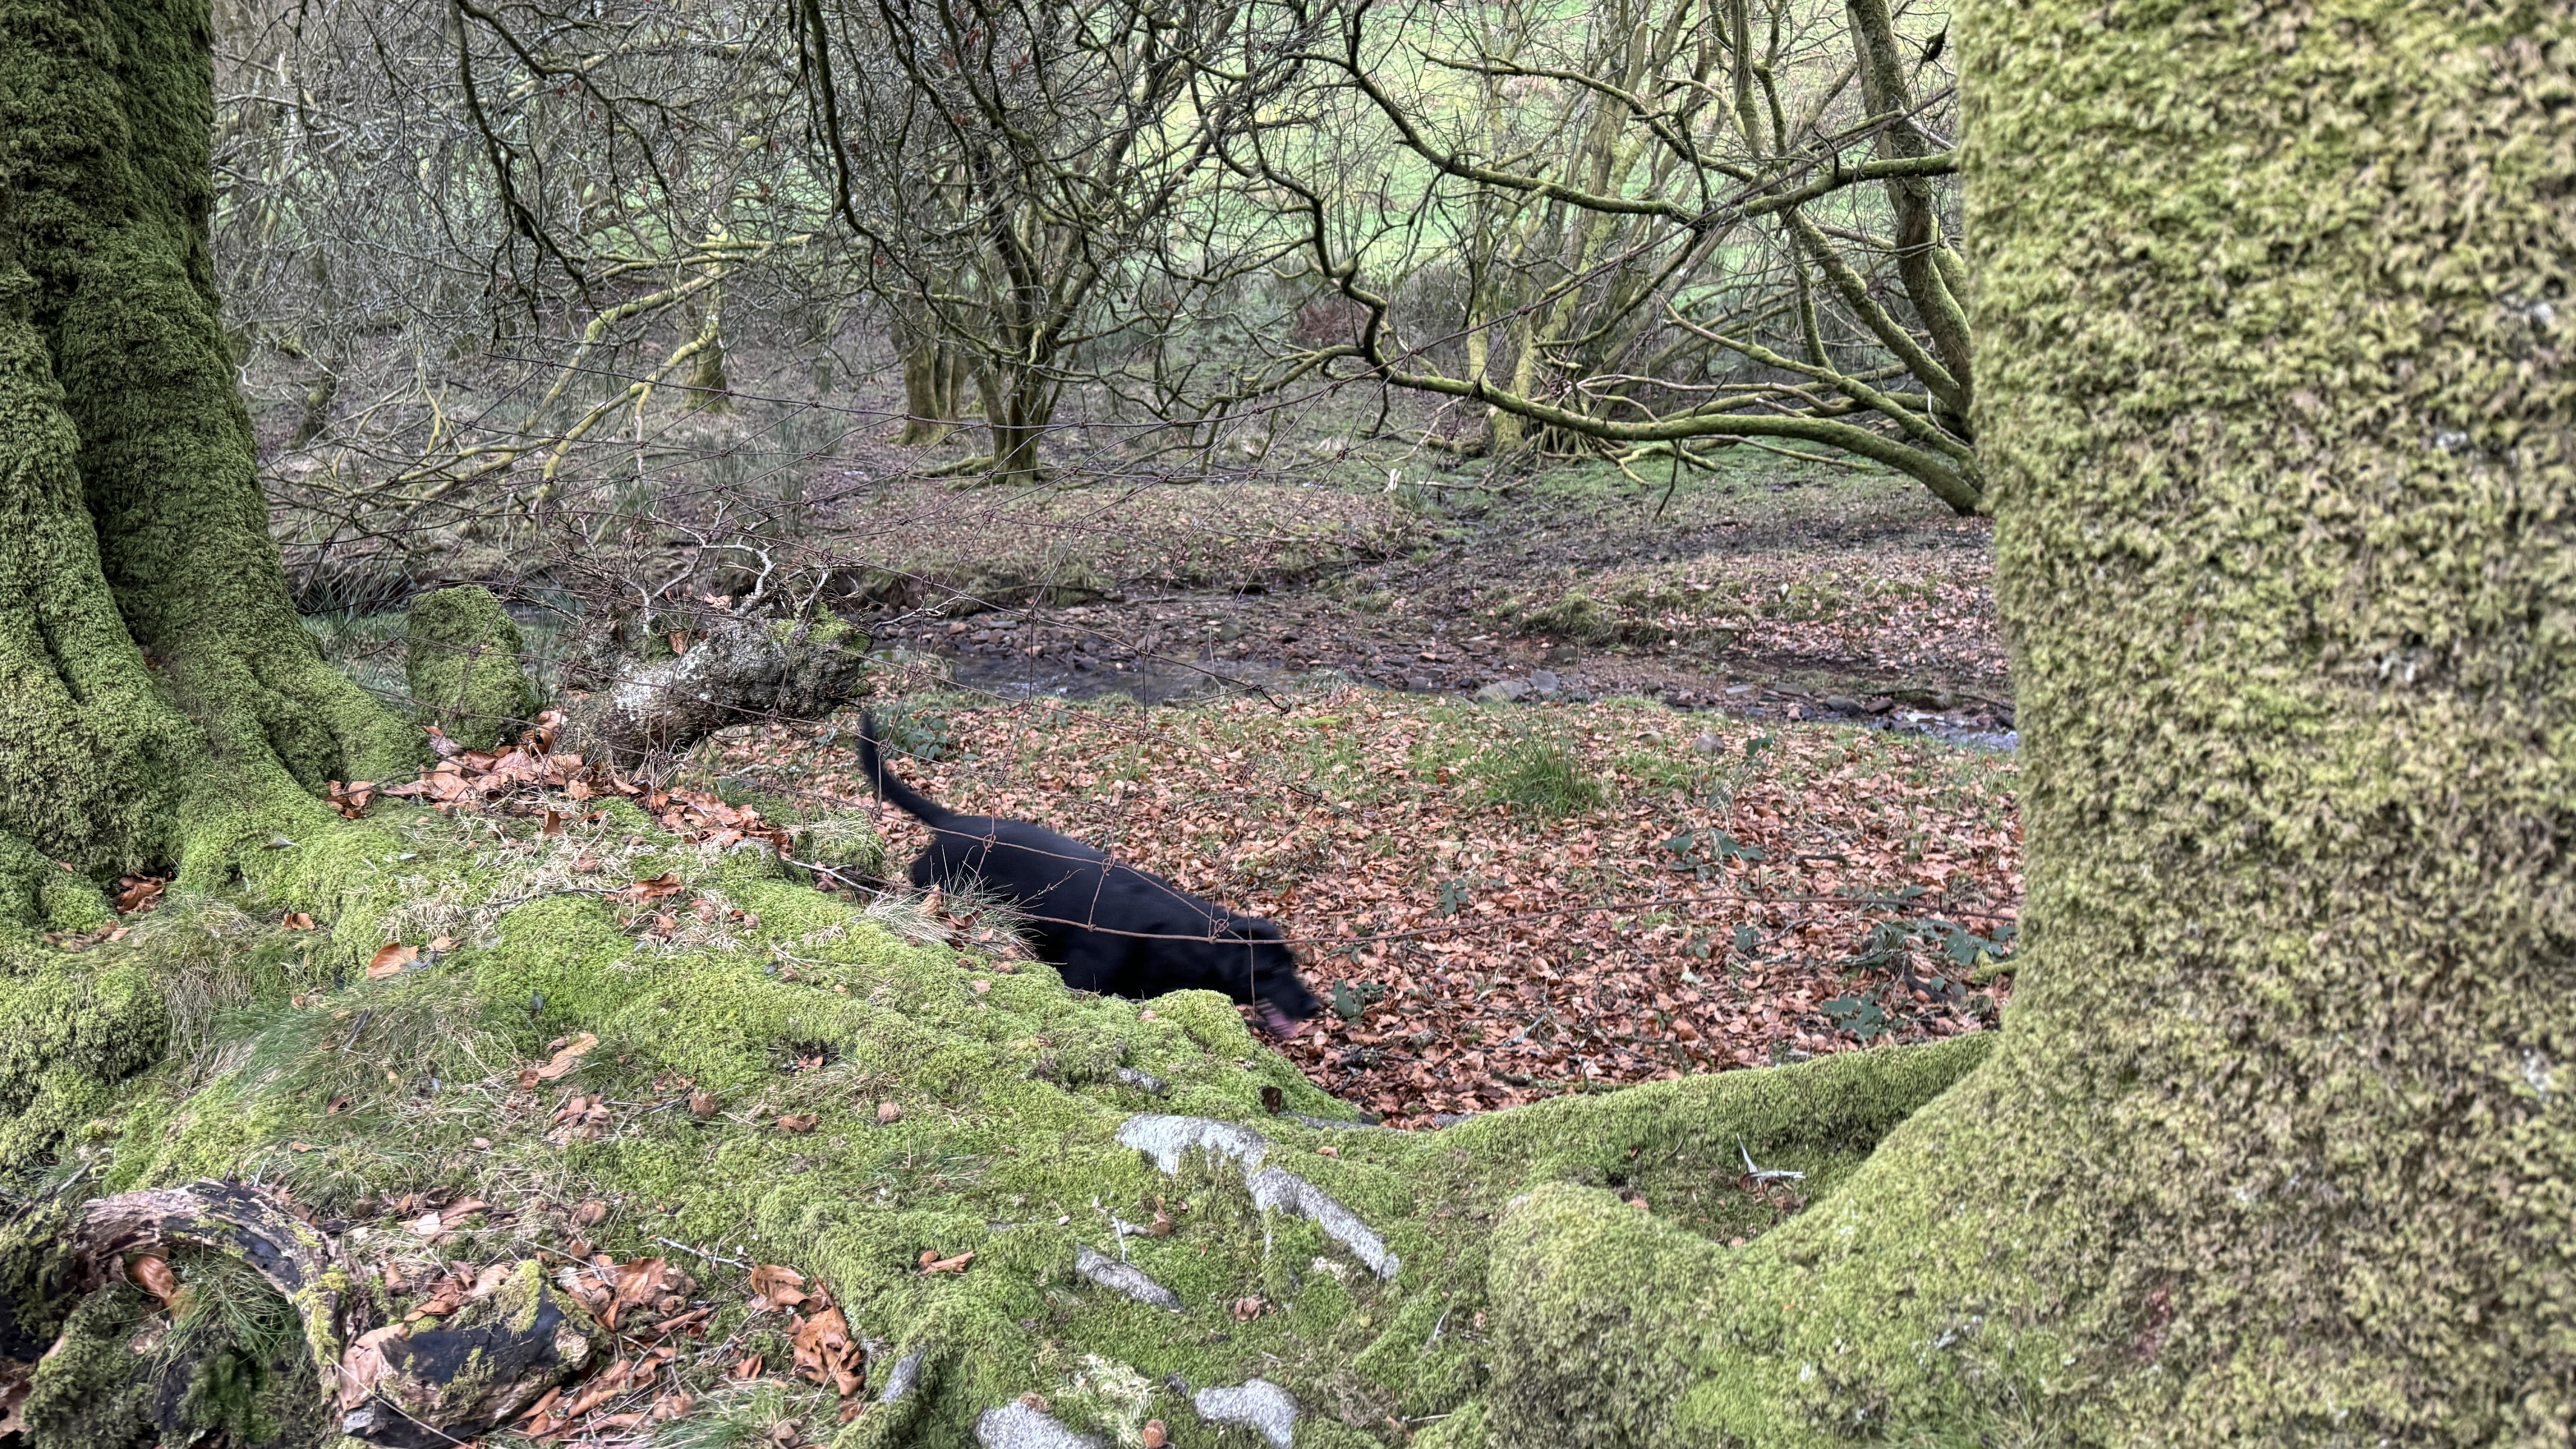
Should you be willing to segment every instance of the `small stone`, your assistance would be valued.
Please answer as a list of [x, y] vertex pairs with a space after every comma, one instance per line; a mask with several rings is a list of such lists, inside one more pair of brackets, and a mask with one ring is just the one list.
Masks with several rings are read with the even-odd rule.
[[1840, 713], [1849, 714], [1858, 714], [1866, 712], [1858, 699], [1851, 696], [1840, 694], [1833, 694], [1825, 697], [1823, 702], [1826, 707]]
[[1298, 1410], [1295, 1400], [1284, 1389], [1257, 1378], [1235, 1388], [1217, 1387], [1201, 1390], [1193, 1397], [1193, 1405], [1201, 1416], [1213, 1423], [1246, 1425], [1258, 1430], [1275, 1449], [1292, 1449]]
[[895, 1102], [887, 1101], [878, 1104], [876, 1111], [876, 1119], [880, 1126], [890, 1125], [900, 1120], [902, 1113], [900, 1108]]
[[918, 1384], [926, 1358], [926, 1350], [915, 1349], [897, 1362], [879, 1396], [879, 1402], [890, 1404], [900, 1401]]
[[1107, 1441], [1097, 1436], [1079, 1434], [1049, 1415], [1016, 1400], [978, 1416], [973, 1432], [980, 1449], [1106, 1449]]
[[1705, 755], [1716, 755], [1722, 747], [1721, 740], [1712, 732], [1704, 730], [1697, 735], [1693, 742], [1694, 749]]
[[1122, 1145], [1150, 1154], [1165, 1174], [1177, 1174], [1183, 1156], [1194, 1149], [1238, 1161], [1247, 1173], [1257, 1170], [1272, 1145], [1263, 1135], [1234, 1124], [1194, 1117], [1145, 1114], [1130, 1118], [1118, 1128], [1117, 1139]]
[[1155, 1281], [1133, 1265], [1112, 1259], [1087, 1246], [1078, 1249], [1075, 1267], [1078, 1273], [1089, 1281], [1152, 1306], [1175, 1312], [1181, 1311], [1183, 1305], [1178, 1296]]
[[1516, 703], [1529, 694], [1531, 688], [1526, 681], [1514, 679], [1492, 682], [1476, 691], [1474, 697], [1477, 701], [1487, 703]]
[[1531, 689], [1542, 695], [1553, 694], [1559, 687], [1559, 677], [1552, 671], [1544, 669], [1536, 669], [1530, 674], [1528, 683]]
[[1283, 1210], [1311, 1220], [1384, 1280], [1394, 1280], [1402, 1263], [1400, 1257], [1388, 1249], [1382, 1239], [1348, 1208], [1303, 1179], [1276, 1167], [1250, 1173], [1246, 1181], [1256, 1207], [1262, 1211]]

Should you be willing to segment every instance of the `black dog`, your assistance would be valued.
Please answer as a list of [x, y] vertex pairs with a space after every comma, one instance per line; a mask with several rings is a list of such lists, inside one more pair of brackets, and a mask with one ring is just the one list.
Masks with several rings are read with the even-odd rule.
[[914, 887], [955, 890], [973, 882], [1006, 899], [1025, 916], [1039, 957], [1058, 966], [1068, 986], [1137, 999], [1193, 988], [1216, 990], [1256, 1008], [1266, 1025], [1281, 1038], [1294, 1037], [1322, 1007], [1300, 978], [1278, 925], [1199, 900], [1165, 880], [1113, 861], [1095, 848], [1030, 823], [952, 812], [935, 803], [883, 768], [869, 716], [859, 737], [860, 764], [881, 797], [930, 826], [934, 837], [908, 873]]

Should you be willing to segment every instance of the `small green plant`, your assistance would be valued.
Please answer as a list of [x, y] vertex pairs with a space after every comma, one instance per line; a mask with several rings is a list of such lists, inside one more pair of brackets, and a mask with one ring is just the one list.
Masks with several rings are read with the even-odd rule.
[[1768, 859], [1762, 847], [1740, 843], [1726, 830], [1711, 828], [1683, 829], [1662, 843], [1664, 849], [1677, 857], [1671, 869], [1694, 875], [1701, 883], [1710, 880], [1726, 862], [1736, 860], [1757, 863]]
[[1862, 1041], [1867, 1041], [1897, 1028], [1899, 1023], [1875, 1001], [1862, 993], [1824, 1001], [1820, 1008], [1836, 1027]]
[[1500, 890], [1506, 883], [1500, 879], [1480, 880], [1464, 880], [1454, 879], [1443, 882], [1439, 888], [1435, 904], [1437, 913], [1443, 916], [1455, 916], [1472, 901], [1474, 892], [1481, 889]]
[[1332, 1005], [1337, 1014], [1346, 1020], [1357, 1020], [1369, 1005], [1385, 997], [1386, 989], [1383, 985], [1369, 981], [1335, 983], [1332, 993]]
[[1514, 805], [1544, 816], [1572, 814], [1604, 804], [1608, 794], [1599, 778], [1585, 771], [1578, 756], [1561, 737], [1531, 731], [1505, 744], [1486, 757], [1478, 771], [1483, 780], [1483, 799], [1488, 803]]
[[879, 708], [874, 715], [878, 741], [888, 757], [898, 760], [936, 761], [957, 753], [958, 741], [954, 725], [946, 715], [924, 705], [901, 701]]

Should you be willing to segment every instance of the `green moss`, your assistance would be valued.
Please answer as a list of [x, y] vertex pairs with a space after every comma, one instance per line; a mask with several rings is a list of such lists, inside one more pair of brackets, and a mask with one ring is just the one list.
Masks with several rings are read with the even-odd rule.
[[144, 970], [50, 951], [26, 951], [8, 957], [11, 974], [0, 977], [0, 1019], [10, 1026], [0, 1037], [0, 1172], [16, 1172], [48, 1160], [62, 1135], [110, 1108], [115, 1083], [158, 1062], [167, 1037], [167, 1009], [156, 983]]
[[489, 590], [469, 585], [429, 592], [414, 600], [407, 617], [407, 676], [412, 698], [424, 717], [458, 743], [474, 749], [490, 749], [536, 712], [537, 699], [520, 662], [526, 648], [518, 628]]
[[[15, 837], [42, 861], [59, 860], [101, 877], [163, 865], [174, 855], [187, 774], [203, 759], [203, 744], [154, 681], [118, 614], [118, 605], [100, 572], [98, 544], [73, 462], [80, 437], [51, 369], [44, 336], [27, 318], [36, 288], [22, 271], [0, 271], [0, 755], [11, 763], [0, 775], [0, 837]], [[24, 862], [13, 848], [0, 863], [0, 877], [20, 876], [20, 887], [0, 886], [0, 916], [40, 920], [41, 903], [25, 898]]]
[[[1141, 1003], [1073, 994], [1042, 964], [1005, 971], [888, 934], [858, 906], [798, 886], [764, 850], [684, 846], [632, 816], [540, 840], [527, 825], [480, 843], [437, 814], [396, 805], [258, 856], [237, 892], [258, 916], [311, 908], [329, 934], [236, 943], [255, 966], [191, 1073], [176, 1066], [123, 1081], [100, 1142], [104, 1191], [231, 1174], [280, 1184], [327, 1212], [439, 1185], [523, 1212], [521, 1226], [469, 1230], [452, 1252], [505, 1261], [543, 1233], [543, 1208], [595, 1196], [613, 1209], [594, 1241], [620, 1256], [668, 1253], [659, 1240], [723, 1245], [727, 1257], [791, 1263], [827, 1282], [862, 1334], [939, 1360], [917, 1403], [871, 1410], [848, 1430], [850, 1444], [961, 1439], [975, 1414], [1034, 1389], [1077, 1427], [1111, 1433], [1148, 1415], [1196, 1423], [1166, 1379], [1206, 1386], [1264, 1376], [1300, 1395], [1325, 1443], [1387, 1417], [1456, 1411], [1497, 1377], [1486, 1279], [1491, 1225], [1532, 1181], [1627, 1178], [1684, 1211], [1690, 1192], [1732, 1191], [1738, 1135], [1770, 1161], [1847, 1174], [1887, 1124], [1974, 1059], [1977, 1042], [1588, 1096], [1431, 1135], [1322, 1128], [1263, 1112], [1261, 1087], [1281, 1087], [1290, 1112], [1349, 1117], [1249, 1033], [1231, 1001], [1198, 991]], [[1174, 1177], [1114, 1139], [1138, 1112], [1186, 1112], [1249, 1124], [1273, 1143], [1269, 1165], [1294, 1172], [1378, 1233], [1404, 1266], [1382, 1279], [1312, 1217], [1256, 1206], [1240, 1166], [1192, 1160]], [[1125, 1236], [1125, 1257], [1183, 1299], [1178, 1316], [1101, 1289], [1072, 1271], [1078, 1247], [1119, 1255], [1117, 1222], [1150, 1223], [1159, 1202], [1180, 1224], [1169, 1237]], [[652, 912], [534, 888], [579, 852], [603, 856], [610, 880], [678, 872], [690, 888]], [[460, 942], [426, 966], [378, 981], [352, 968], [385, 939], [417, 942], [435, 930]], [[582, 1031], [600, 1039], [575, 1072], [538, 1094], [516, 1089], [515, 1071]], [[560, 1132], [552, 1108], [573, 1092], [628, 1103], [599, 1138]], [[164, 937], [99, 948], [132, 970], [175, 959], [183, 918]], [[719, 1099], [712, 1117], [648, 1108], [695, 1088]], [[922, 1251], [978, 1256], [961, 1275], [922, 1275]], [[1248, 1296], [1285, 1310], [1239, 1323], [1229, 1306]], [[727, 1307], [716, 1332], [772, 1333]], [[811, 1132], [782, 1132], [778, 1118], [810, 1111]], [[647, 928], [665, 910], [679, 923], [667, 942]]]
[[324, 1443], [329, 1422], [312, 1411], [318, 1389], [294, 1313], [247, 1268], [222, 1255], [181, 1251], [168, 1260], [185, 1293], [174, 1315], [128, 1284], [119, 1283], [80, 1302], [65, 1319], [59, 1348], [40, 1363], [21, 1413], [31, 1442], [94, 1449], [223, 1442], [251, 1449], [287, 1449]]
[[66, 1321], [59, 1349], [41, 1361], [19, 1412], [28, 1438], [37, 1443], [89, 1449], [128, 1449], [158, 1443], [155, 1407], [160, 1388], [136, 1371], [150, 1350], [138, 1353], [134, 1342], [151, 1309], [151, 1300], [138, 1289], [120, 1283], [79, 1303]]

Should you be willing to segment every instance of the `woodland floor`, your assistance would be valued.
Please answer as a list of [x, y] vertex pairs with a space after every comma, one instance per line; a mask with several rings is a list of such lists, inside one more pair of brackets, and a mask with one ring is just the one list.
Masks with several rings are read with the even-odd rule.
[[[842, 612], [866, 624], [893, 666], [877, 690], [916, 778], [944, 804], [1036, 820], [1287, 926], [1315, 949], [1310, 978], [1336, 1009], [1284, 1051], [1319, 1085], [1400, 1125], [1420, 1125], [1571, 1090], [1969, 1030], [1993, 1020], [2020, 889], [2009, 680], [1992, 597], [1988, 523], [1955, 517], [1908, 480], [1741, 449], [1669, 489], [1596, 462], [1557, 465], [1491, 491], [1465, 473], [1419, 475], [1390, 491], [1384, 458], [1329, 458], [1216, 483], [1119, 476], [1014, 491], [908, 476], [874, 453], [805, 482], [802, 542], [840, 565]], [[848, 715], [737, 726], [693, 762], [722, 787], [858, 804]], [[371, 685], [399, 689], [400, 618], [341, 616], [314, 620], [328, 653]], [[481, 578], [523, 599], [544, 593], [488, 543], [449, 558], [443, 579]], [[918, 828], [898, 816], [884, 824], [900, 856], [919, 845]], [[544, 672], [547, 611], [523, 610]]]
[[[1422, 1125], [1570, 1090], [1971, 1030], [1993, 1020], [2020, 889], [2009, 688], [1993, 605], [1987, 524], [1950, 515], [1910, 483], [1748, 454], [1745, 475], [1685, 480], [1669, 500], [1600, 464], [1556, 468], [1499, 495], [1442, 489], [1435, 500], [1320, 486], [884, 491], [866, 532], [939, 587], [878, 626], [909, 674], [887, 684], [910, 772], [943, 804], [1036, 820], [1288, 926], [1315, 954], [1310, 977], [1335, 1010], [1283, 1050], [1319, 1085], [1400, 1125]], [[736, 786], [861, 803], [847, 720], [731, 731], [713, 773]], [[923, 841], [918, 826], [889, 810], [883, 825], [901, 858]]]
[[[1283, 1050], [1318, 1085], [1399, 1125], [1421, 1125], [1570, 1091], [1974, 1030], [1995, 1020], [2000, 987], [1983, 968], [2006, 952], [2020, 890], [2010, 756], [1889, 731], [1683, 716], [1639, 699], [1541, 707], [1481, 706], [1347, 687], [1273, 703], [1242, 698], [1183, 710], [988, 702], [936, 693], [901, 707], [885, 732], [913, 754], [906, 771], [943, 804], [1042, 822], [1195, 890], [1279, 920], [1314, 953], [1309, 981], [1333, 1008]], [[821, 803], [867, 804], [845, 718], [825, 728], [740, 726], [706, 760], [715, 784]], [[899, 861], [927, 842], [922, 828], [889, 809], [880, 820]]]

